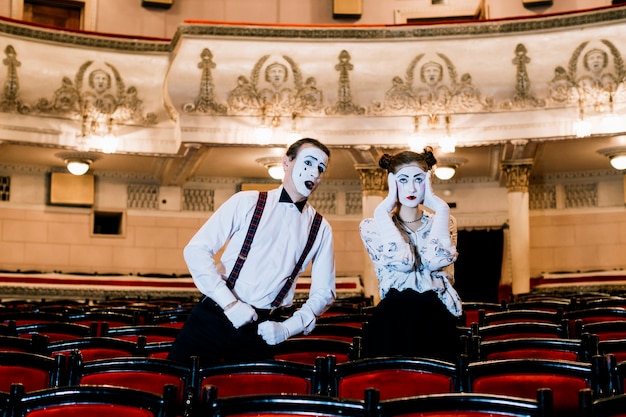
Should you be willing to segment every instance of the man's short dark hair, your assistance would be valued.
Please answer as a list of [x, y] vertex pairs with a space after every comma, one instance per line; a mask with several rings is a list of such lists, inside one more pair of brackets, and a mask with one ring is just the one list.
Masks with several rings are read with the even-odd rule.
[[322, 144], [319, 140], [311, 138], [302, 138], [290, 145], [287, 150], [286, 154], [289, 158], [291, 160], [295, 159], [298, 153], [300, 148], [305, 144], [310, 144], [318, 148], [324, 152], [330, 158], [330, 149], [326, 145]]

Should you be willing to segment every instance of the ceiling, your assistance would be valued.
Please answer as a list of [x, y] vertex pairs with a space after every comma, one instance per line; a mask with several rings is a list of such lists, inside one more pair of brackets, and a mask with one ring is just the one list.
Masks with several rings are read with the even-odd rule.
[[[501, 162], [513, 160], [532, 161], [534, 178], [567, 172], [612, 171], [607, 157], [597, 152], [600, 148], [626, 147], [625, 125], [609, 130], [600, 126], [611, 93], [611, 109], [622, 118], [626, 111], [626, 66], [622, 57], [626, 48], [626, 6], [611, 9], [524, 20], [523, 25], [513, 20], [468, 24], [383, 27], [274, 27], [232, 24], [184, 23], [171, 42], [102, 37], [40, 28], [9, 21], [0, 26], [0, 41], [7, 42], [4, 64], [16, 79], [0, 103], [0, 172], [34, 166], [47, 170], [65, 169], [59, 152], [78, 152], [77, 134], [90, 114], [115, 120], [122, 146], [116, 154], [92, 153], [91, 172], [97, 175], [123, 175], [170, 186], [182, 186], [196, 178], [219, 177], [250, 179], [270, 178], [258, 159], [283, 156], [289, 129], [321, 140], [333, 150], [327, 177], [331, 180], [360, 180], [356, 166], [376, 166], [382, 153], [407, 149], [408, 137], [416, 130], [432, 140], [450, 128], [459, 142], [453, 154], [435, 153], [441, 164], [451, 158], [462, 161], [452, 182], [501, 181]], [[274, 146], [254, 145], [253, 135], [259, 124], [279, 120]], [[572, 137], [572, 124], [581, 108], [587, 107], [586, 120], [594, 124], [594, 135], [583, 139]], [[605, 66], [596, 73], [587, 61], [587, 53], [600, 50], [605, 56]], [[269, 77], [270, 69], [278, 64], [284, 71], [280, 80]], [[92, 75], [108, 75], [110, 85], [93, 83]], [[439, 67], [439, 76], [424, 76], [434, 65]], [[591, 97], [583, 106], [581, 91]], [[427, 121], [442, 119], [431, 127]]]
[[[169, 181], [166, 177], [172, 173], [171, 163], [178, 167], [186, 166], [184, 181], [190, 181], [197, 177], [228, 177], [246, 179], [269, 179], [266, 169], [255, 160], [266, 157], [283, 155], [285, 149], [277, 147], [249, 146], [225, 146], [203, 145], [200, 154], [170, 156], [118, 154], [96, 154], [99, 158], [92, 163], [91, 172], [97, 175], [121, 173], [137, 177], [154, 178], [165, 184]], [[608, 157], [596, 152], [600, 149], [624, 145], [624, 137], [607, 136], [578, 139], [568, 139], [538, 143], [532, 150], [533, 167], [532, 174], [540, 177], [558, 173], [611, 170]], [[511, 145], [492, 144], [484, 146], [457, 147], [455, 153], [447, 155], [436, 154], [440, 160], [451, 157], [467, 160], [459, 166], [451, 182], [471, 182], [478, 179], [500, 181], [500, 163], [510, 151]], [[52, 170], [62, 170], [65, 162], [56, 155], [63, 149], [7, 142], [0, 144], [0, 165], [13, 166], [36, 166]], [[326, 179], [335, 180], [359, 180], [359, 175], [354, 163], [364, 163], [363, 152], [346, 147], [331, 148], [332, 155]], [[396, 152], [402, 148], [372, 148], [365, 150], [373, 163], [382, 152]]]

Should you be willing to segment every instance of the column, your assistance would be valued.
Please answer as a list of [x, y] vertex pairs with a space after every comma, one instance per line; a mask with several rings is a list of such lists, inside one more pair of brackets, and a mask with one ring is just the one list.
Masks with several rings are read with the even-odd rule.
[[510, 256], [505, 256], [504, 259], [510, 259], [510, 268], [512, 279], [512, 295], [528, 292], [530, 288], [530, 248], [529, 236], [530, 232], [529, 219], [529, 195], [528, 186], [532, 163], [531, 158], [522, 160], [506, 161], [502, 162], [502, 170], [505, 176], [507, 191], [510, 244]]
[[[362, 195], [363, 218], [373, 217], [374, 210], [388, 193], [387, 176], [387, 171], [373, 165], [362, 165], [356, 164], [355, 167], [358, 171], [361, 183]], [[376, 305], [380, 299], [378, 287], [378, 282], [372, 262], [364, 247], [363, 248], [364, 253], [363, 278], [364, 290], [367, 297], [372, 297]]]

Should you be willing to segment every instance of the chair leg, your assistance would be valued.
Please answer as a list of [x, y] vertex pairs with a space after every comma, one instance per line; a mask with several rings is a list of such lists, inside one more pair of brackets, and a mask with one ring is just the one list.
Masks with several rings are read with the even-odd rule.
[[578, 394], [579, 408], [578, 406], [579, 412], [579, 417], [592, 417], [593, 392], [590, 388], [587, 388], [579, 390]]
[[553, 393], [552, 389], [548, 388], [541, 388], [537, 390], [537, 400], [541, 412], [540, 417], [552, 417], [554, 412], [554, 408]]

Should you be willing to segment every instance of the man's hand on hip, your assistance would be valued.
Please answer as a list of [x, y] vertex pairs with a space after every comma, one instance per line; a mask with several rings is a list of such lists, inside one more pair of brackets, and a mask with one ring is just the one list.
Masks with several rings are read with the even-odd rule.
[[247, 304], [241, 301], [237, 301], [233, 304], [229, 306], [224, 309], [224, 313], [236, 329], [238, 329], [242, 326], [257, 320], [258, 316], [254, 308]]

